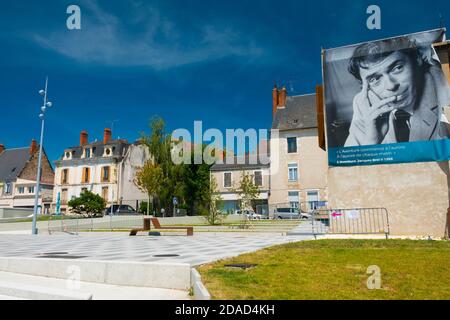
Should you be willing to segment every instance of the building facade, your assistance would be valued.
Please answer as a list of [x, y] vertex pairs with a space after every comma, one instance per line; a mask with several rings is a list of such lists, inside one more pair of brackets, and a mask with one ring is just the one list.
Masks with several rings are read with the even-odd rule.
[[85, 130], [80, 133], [80, 142], [78, 146], [67, 148], [61, 158], [55, 162], [55, 187], [53, 197], [53, 206], [59, 201], [61, 213], [69, 213], [68, 201], [77, 197], [86, 189], [103, 197], [108, 205], [125, 203], [131, 205], [137, 210], [139, 201], [146, 200], [147, 196], [138, 189], [134, 182], [134, 176], [136, 172], [150, 157], [146, 146], [138, 142], [130, 144], [125, 139], [111, 140], [111, 129], [105, 129], [103, 141], [88, 142], [88, 134]]
[[[217, 181], [219, 192], [225, 204], [224, 212], [231, 212], [239, 208], [240, 196], [236, 191], [237, 185], [242, 176], [243, 172], [248, 172], [253, 176], [255, 183], [260, 189], [260, 195], [253, 205], [253, 209], [258, 210], [258, 205], [265, 206], [270, 211], [277, 207], [285, 207], [300, 208], [305, 211], [310, 211], [317, 208], [326, 206], [328, 199], [327, 176], [327, 154], [318, 146], [318, 126], [315, 94], [289, 97], [284, 87], [280, 91], [276, 86], [273, 90], [273, 121], [269, 145], [266, 151], [262, 146], [258, 146], [258, 157], [254, 157], [257, 161], [250, 161], [247, 155], [243, 164], [239, 164], [236, 156], [233, 164], [216, 164], [211, 169], [211, 174]], [[261, 159], [264, 159], [264, 150], [266, 157], [271, 160], [266, 164], [261, 164]]]
[[[259, 194], [257, 198], [253, 201], [252, 206], [254, 210], [259, 211], [261, 207], [267, 206], [270, 192], [270, 175], [269, 164], [263, 164], [255, 156], [255, 161], [251, 161], [249, 155], [241, 157], [234, 157], [234, 160], [232, 164], [216, 164], [211, 167], [211, 175], [215, 180], [217, 184], [217, 187], [223, 201], [223, 206], [222, 211], [228, 213], [234, 213], [237, 209], [241, 209], [240, 196], [238, 192], [241, 179], [245, 173], [251, 176], [255, 185], [258, 186]], [[241, 208], [245, 210], [250, 208]]]
[[[35, 189], [38, 165], [39, 147], [33, 139], [29, 147], [9, 149], [5, 149], [4, 145], [0, 145], [0, 207], [7, 208], [34, 208], [35, 195], [36, 189]], [[52, 200], [54, 176], [54, 172], [52, 167], [44, 150], [43, 149], [42, 160], [42, 166], [40, 186], [40, 197], [38, 198], [39, 212], [45, 213], [49, 213]]]
[[326, 205], [328, 197], [327, 178], [327, 153], [318, 147], [318, 136], [316, 102], [315, 94], [288, 97], [285, 88], [278, 90], [277, 86], [273, 90], [273, 103], [272, 107], [273, 117], [270, 144], [270, 175], [271, 185], [269, 203], [274, 206], [281, 206], [300, 207], [307, 212]]

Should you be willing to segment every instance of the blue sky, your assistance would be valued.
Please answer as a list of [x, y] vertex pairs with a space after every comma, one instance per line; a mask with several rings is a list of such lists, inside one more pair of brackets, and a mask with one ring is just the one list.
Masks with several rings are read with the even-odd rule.
[[[107, 121], [115, 120], [113, 136], [135, 141], [141, 131], [148, 131], [148, 121], [154, 114], [166, 119], [168, 129], [185, 128], [192, 130], [194, 120], [203, 120], [203, 128], [244, 128], [269, 128], [271, 123], [271, 90], [274, 83], [287, 85], [289, 95], [312, 93], [316, 84], [321, 83], [321, 47], [328, 48], [381, 38], [439, 28], [441, 15], [447, 28], [450, 20], [450, 1], [358, 1], [352, 0], [330, 1], [198, 1], [147, 1], [137, 0], [105, 1], [101, 0], [43, 1], [16, 0], [0, 5], [0, 87], [1, 121], [0, 142], [8, 148], [28, 146], [32, 138], [39, 139], [40, 125], [38, 116], [41, 99], [37, 92], [44, 86], [45, 76], [49, 75], [49, 96], [55, 107], [47, 113], [46, 132], [44, 145], [51, 160], [58, 158], [65, 148], [79, 143], [79, 131], [88, 130], [90, 140], [102, 139], [103, 129], [110, 126]], [[69, 31], [66, 27], [66, 9], [72, 3], [81, 7], [81, 30]], [[380, 5], [382, 12], [382, 30], [368, 30], [366, 8], [372, 4]]]

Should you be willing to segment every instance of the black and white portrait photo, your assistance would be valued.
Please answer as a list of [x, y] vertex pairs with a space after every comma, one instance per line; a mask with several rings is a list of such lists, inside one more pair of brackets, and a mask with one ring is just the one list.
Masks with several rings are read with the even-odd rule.
[[448, 121], [443, 111], [444, 107], [450, 105], [450, 89], [446, 78], [442, 70], [440, 61], [432, 44], [443, 40], [444, 30], [440, 29], [423, 33], [415, 34], [339, 48], [325, 51], [324, 64], [325, 98], [329, 147], [348, 147], [446, 139], [450, 137]]

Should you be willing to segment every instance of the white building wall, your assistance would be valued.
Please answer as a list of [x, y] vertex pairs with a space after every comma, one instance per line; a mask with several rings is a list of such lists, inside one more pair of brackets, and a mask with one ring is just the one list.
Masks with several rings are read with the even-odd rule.
[[121, 198], [123, 202], [132, 205], [134, 208], [136, 200], [141, 201], [148, 201], [148, 196], [138, 188], [134, 182], [136, 173], [143, 167], [145, 163], [151, 159], [148, 147], [144, 145], [134, 145], [130, 145], [122, 163], [119, 166], [118, 176], [119, 182], [119, 198]]

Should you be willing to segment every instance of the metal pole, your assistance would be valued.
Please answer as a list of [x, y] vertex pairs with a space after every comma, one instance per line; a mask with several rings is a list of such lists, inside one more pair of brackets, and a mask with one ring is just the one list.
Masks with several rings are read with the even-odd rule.
[[[43, 145], [44, 128], [45, 122], [45, 114], [42, 118], [41, 128], [40, 143], [38, 162], [38, 166], [36, 182], [35, 193], [34, 211], [33, 215], [32, 226], [32, 234], [35, 235], [39, 232], [38, 231], [36, 227], [37, 214], [39, 197], [40, 186], [41, 172], [41, 165]], [[45, 87], [44, 102], [43, 106], [46, 106], [47, 102], [47, 92], [48, 82], [48, 78], [47, 76]], [[41, 205], [42, 207], [42, 202]]]
[[110, 217], [110, 229], [112, 232], [112, 218], [113, 214], [114, 198], [114, 188], [112, 191], [112, 200], [111, 204]]

